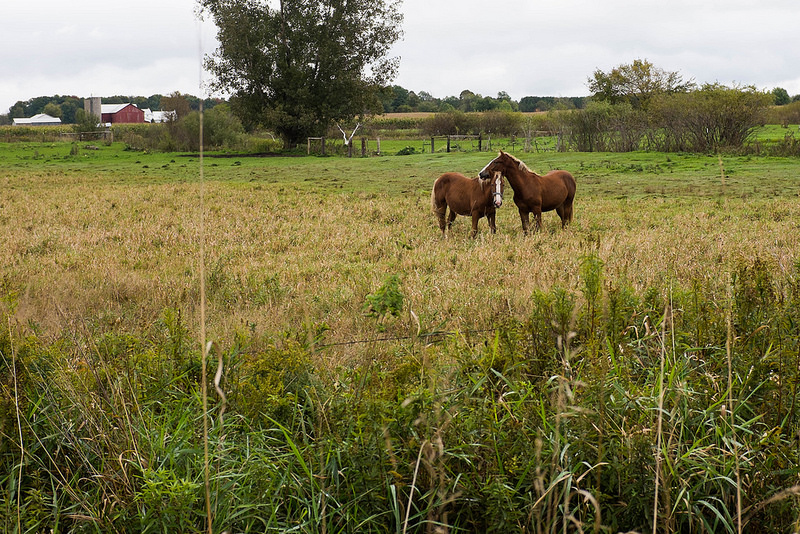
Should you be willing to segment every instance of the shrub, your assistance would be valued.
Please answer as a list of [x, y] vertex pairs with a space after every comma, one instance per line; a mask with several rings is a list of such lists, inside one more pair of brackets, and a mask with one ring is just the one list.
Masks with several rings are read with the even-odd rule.
[[771, 106], [768, 111], [767, 122], [769, 124], [777, 124], [787, 126], [800, 124], [800, 101], [795, 101], [790, 104], [779, 106]]
[[558, 114], [562, 124], [562, 130], [566, 131], [568, 144], [576, 150], [588, 152], [595, 151], [606, 151], [625, 152], [639, 150], [648, 127], [646, 115], [643, 111], [634, 109], [629, 103], [613, 104], [605, 102], [590, 102], [585, 109], [575, 110]]
[[707, 84], [698, 90], [693, 92], [659, 96], [653, 99], [651, 107], [654, 128], [663, 135], [653, 138], [661, 151], [671, 151], [715, 152], [721, 149], [741, 148], [754, 129], [764, 124], [768, 107], [771, 102], [771, 95], [757, 90], [753, 87], [731, 88], [718, 84]]
[[422, 125], [422, 133], [427, 136], [440, 135], [464, 135], [474, 133], [478, 133], [479, 127], [477, 114], [469, 114], [456, 110], [443, 113], [437, 113], [425, 120]]
[[485, 112], [481, 115], [480, 124], [481, 131], [489, 133], [495, 136], [510, 136], [516, 134], [521, 130], [523, 122], [523, 117], [521, 113], [509, 111], [502, 111], [495, 110]]

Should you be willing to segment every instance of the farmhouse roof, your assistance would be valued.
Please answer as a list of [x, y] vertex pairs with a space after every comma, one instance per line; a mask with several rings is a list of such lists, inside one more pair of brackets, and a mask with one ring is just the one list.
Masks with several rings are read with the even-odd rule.
[[114, 114], [119, 112], [126, 107], [132, 105], [136, 108], [135, 104], [127, 103], [120, 104], [101, 104], [101, 114]]
[[47, 125], [60, 124], [62, 119], [55, 117], [42, 113], [41, 113], [28, 118], [17, 118], [13, 119], [13, 125]]

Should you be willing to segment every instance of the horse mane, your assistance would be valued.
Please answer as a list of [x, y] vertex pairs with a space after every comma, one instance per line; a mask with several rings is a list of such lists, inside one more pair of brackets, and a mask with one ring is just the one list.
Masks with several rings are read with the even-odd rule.
[[529, 167], [522, 161], [516, 157], [510, 154], [506, 153], [505, 154], [511, 159], [516, 163], [517, 163], [519, 170], [527, 171], [527, 172], [531, 173], [534, 171], [531, 171]]

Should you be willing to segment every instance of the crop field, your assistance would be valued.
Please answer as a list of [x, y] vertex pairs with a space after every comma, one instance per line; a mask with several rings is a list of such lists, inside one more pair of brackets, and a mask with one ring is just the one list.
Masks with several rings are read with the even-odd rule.
[[565, 168], [577, 179], [574, 222], [563, 231], [556, 213], [543, 213], [543, 231], [524, 237], [509, 186], [492, 235], [484, 218], [472, 240], [468, 218], [458, 217], [448, 238], [442, 240], [430, 208], [431, 185], [442, 172], [457, 171], [473, 177], [497, 152], [415, 153], [399, 157], [392, 143], [381, 157], [259, 157], [135, 152], [115, 144], [0, 143], [0, 529], [10, 532], [202, 532], [210, 517], [214, 532], [619, 532], [784, 532], [800, 528], [800, 405], [800, 161], [795, 157], [636, 153], [513, 152], [538, 173]]

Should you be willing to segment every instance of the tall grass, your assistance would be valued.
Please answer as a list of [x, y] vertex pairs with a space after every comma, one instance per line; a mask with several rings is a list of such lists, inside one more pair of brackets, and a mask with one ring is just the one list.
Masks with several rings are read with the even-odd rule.
[[726, 159], [679, 155], [573, 155], [563, 161], [524, 158], [541, 171], [558, 164], [576, 171], [580, 195], [574, 224], [564, 232], [546, 213], [543, 233], [523, 238], [516, 213], [500, 210], [498, 234], [469, 239], [469, 221], [456, 221], [453, 238], [440, 240], [426, 202], [433, 179], [442, 171], [480, 169], [485, 155], [415, 156], [369, 160], [304, 159], [230, 162], [207, 166], [205, 190], [207, 251], [208, 336], [214, 343], [203, 389], [202, 351], [198, 345], [197, 186], [174, 156], [119, 153], [87, 165], [36, 146], [43, 159], [5, 162], [3, 203], [0, 356], [0, 527], [8, 532], [198, 532], [206, 523], [203, 418], [207, 416], [210, 505], [213, 532], [343, 532], [788, 531], [798, 526], [797, 406], [800, 273], [794, 160], [750, 158]]
[[[616, 347], [606, 335], [594, 358], [585, 348], [592, 322], [580, 314], [581, 296], [555, 287], [526, 318], [507, 320], [490, 335], [456, 335], [430, 346], [420, 341], [395, 342], [393, 359], [328, 370], [313, 364], [320, 356], [307, 341], [277, 338], [269, 348], [254, 351], [255, 340], [244, 334], [222, 357], [227, 371], [222, 386], [231, 400], [224, 418], [220, 416], [221, 400], [212, 393], [210, 443], [214, 530], [251, 531], [298, 529], [305, 531], [538, 531], [589, 530], [734, 531], [740, 523], [748, 532], [787, 530], [799, 517], [793, 496], [765, 505], [766, 499], [796, 486], [796, 458], [788, 414], [775, 413], [775, 398], [793, 393], [794, 385], [775, 378], [774, 372], [743, 339], [754, 333], [741, 330], [730, 341], [731, 364], [726, 363], [727, 320], [709, 318], [704, 327], [713, 344], [697, 342], [692, 305], [708, 295], [677, 291], [671, 300], [629, 293], [629, 314]], [[30, 532], [48, 525], [67, 531], [195, 531], [203, 528], [203, 465], [199, 357], [177, 316], [168, 313], [148, 339], [101, 334], [89, 337], [89, 347], [75, 340], [48, 347], [30, 339], [18, 350], [22, 397], [19, 410], [24, 426], [23, 484], [15, 491], [19, 471], [12, 468], [2, 482], [6, 527], [11, 531], [16, 507]], [[8, 466], [19, 467], [21, 445], [12, 432], [14, 409], [6, 411], [3, 437], [12, 440], [2, 455]], [[770, 322], [791, 318], [799, 304], [796, 298], [770, 311]], [[610, 302], [605, 292], [597, 300], [603, 311], [595, 327], [606, 328]]]

